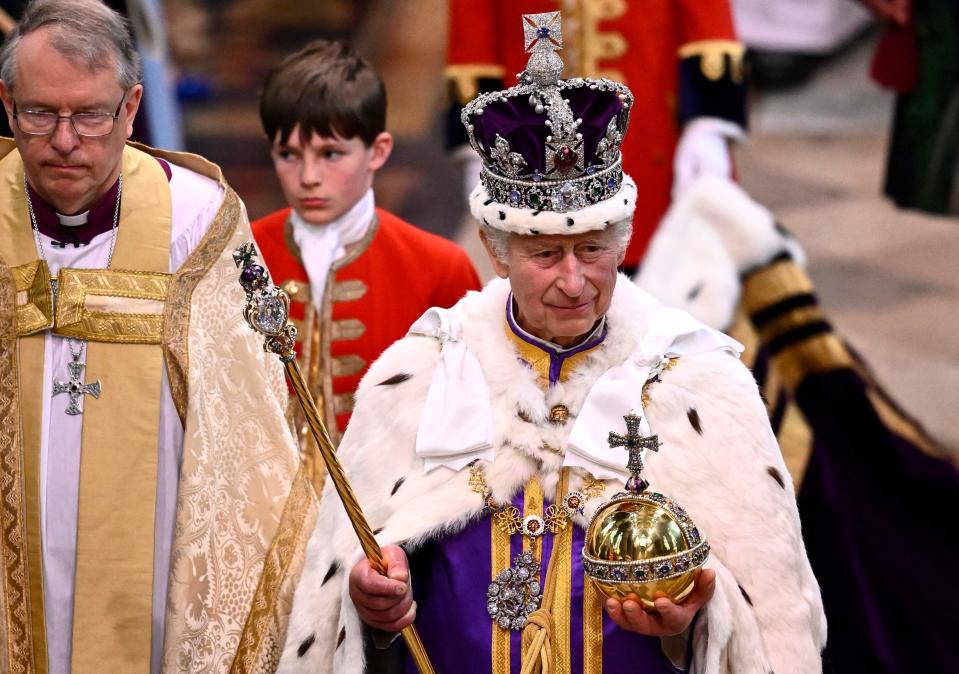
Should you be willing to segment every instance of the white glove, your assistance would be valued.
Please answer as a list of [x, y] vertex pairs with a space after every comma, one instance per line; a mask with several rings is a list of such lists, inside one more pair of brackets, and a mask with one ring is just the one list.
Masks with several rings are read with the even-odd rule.
[[725, 178], [732, 178], [732, 163], [729, 148], [729, 139], [741, 139], [744, 135], [740, 127], [730, 122], [716, 118], [702, 117], [693, 120], [686, 124], [676, 148], [674, 159], [674, 175], [672, 191], [673, 200], [677, 199], [695, 178], [701, 175], [713, 175]]

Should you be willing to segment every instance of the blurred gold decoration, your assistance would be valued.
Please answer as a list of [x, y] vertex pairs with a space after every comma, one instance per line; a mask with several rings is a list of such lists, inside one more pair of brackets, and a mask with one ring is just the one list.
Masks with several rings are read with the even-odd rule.
[[609, 432], [609, 447], [623, 446], [629, 451], [628, 467], [631, 475], [626, 484], [626, 491], [617, 494], [607, 503], [599, 507], [588, 526], [583, 553], [583, 569], [605, 595], [621, 599], [630, 598], [638, 600], [644, 607], [651, 608], [658, 593], [662, 593], [675, 602], [684, 600], [693, 589], [694, 571], [703, 565], [709, 554], [709, 544], [683, 508], [670, 498], [659, 493], [646, 491], [648, 483], [639, 475], [643, 468], [643, 455], [646, 450], [658, 451], [660, 444], [656, 435], [642, 437], [639, 432], [641, 417], [632, 412], [624, 417], [628, 429], [625, 436]]

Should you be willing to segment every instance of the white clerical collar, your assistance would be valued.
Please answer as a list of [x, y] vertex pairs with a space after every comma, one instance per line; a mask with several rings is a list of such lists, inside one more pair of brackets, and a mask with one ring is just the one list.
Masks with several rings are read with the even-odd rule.
[[61, 225], [68, 227], [78, 227], [87, 224], [89, 215], [89, 210], [88, 210], [81, 213], [73, 215], [65, 215], [58, 213], [55, 213]]
[[321, 311], [327, 279], [331, 265], [346, 254], [346, 247], [361, 240], [368, 231], [375, 213], [374, 193], [371, 187], [352, 208], [339, 218], [324, 225], [313, 225], [303, 220], [294, 209], [291, 213], [290, 218], [294, 240], [299, 248], [302, 261], [308, 275], [314, 304]]

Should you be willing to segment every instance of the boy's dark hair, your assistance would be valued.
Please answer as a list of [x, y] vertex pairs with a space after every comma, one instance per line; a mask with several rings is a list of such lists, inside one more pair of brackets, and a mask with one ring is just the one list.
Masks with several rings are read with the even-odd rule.
[[332, 137], [334, 133], [345, 139], [360, 137], [366, 146], [370, 146], [376, 137], [385, 130], [386, 94], [382, 80], [368, 62], [356, 54], [350, 45], [341, 41], [316, 40], [285, 58], [266, 78], [260, 98], [260, 119], [270, 142], [286, 143], [294, 127], [299, 123], [301, 139], [305, 142], [315, 133], [321, 136]]

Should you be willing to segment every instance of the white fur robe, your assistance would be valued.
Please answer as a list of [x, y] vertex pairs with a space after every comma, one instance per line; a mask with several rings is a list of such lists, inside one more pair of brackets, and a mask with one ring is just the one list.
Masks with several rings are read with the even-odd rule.
[[[682, 359], [649, 387], [651, 401], [644, 411], [652, 429], [664, 444], [659, 453], [647, 455], [645, 476], [655, 490], [669, 495], [681, 503], [710, 541], [713, 550], [706, 565], [717, 573], [717, 588], [693, 634], [694, 671], [709, 674], [818, 673], [827, 630], [819, 590], [804, 551], [793, 489], [751, 373], [728, 352], [715, 351]], [[394, 344], [373, 364], [357, 391], [357, 405], [338, 453], [380, 544], [403, 543], [408, 546], [454, 533], [481, 514], [482, 499], [467, 486], [468, 471], [441, 467], [426, 473], [413, 448], [423, 406], [440, 352], [438, 340], [410, 335]], [[634, 354], [660, 304], [621, 276], [608, 315], [608, 338], [568, 380], [544, 392], [532, 371], [518, 361], [514, 347], [504, 334], [504, 310], [509, 284], [496, 279], [481, 292], [468, 294], [455, 308], [464, 319], [464, 339], [480, 361], [490, 392], [495, 461], [486, 468], [487, 481], [497, 501], [506, 502], [531, 476], [538, 473], [545, 493], [553, 493], [562, 458], [542, 448], [544, 444], [562, 448], [591, 385], [602, 373]], [[327, 484], [316, 529], [309, 544], [307, 564], [297, 591], [279, 672], [363, 672], [362, 624], [348, 596], [347, 575], [362, 553], [338, 499]], [[550, 408], [559, 402], [569, 406], [571, 422], [561, 427], [547, 421]], [[603, 498], [591, 500], [578, 524], [583, 527]], [[621, 489], [622, 482], [610, 480], [605, 497]], [[582, 485], [582, 474], [572, 474], [571, 488]]]

